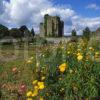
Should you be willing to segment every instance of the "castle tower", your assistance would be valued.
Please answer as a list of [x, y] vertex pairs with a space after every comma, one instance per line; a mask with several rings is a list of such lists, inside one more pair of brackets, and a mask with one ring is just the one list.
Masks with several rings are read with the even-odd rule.
[[44, 17], [44, 23], [40, 23], [40, 36], [51, 37], [62, 37], [64, 32], [64, 22], [60, 20], [60, 17], [56, 16], [49, 16], [47, 13]]

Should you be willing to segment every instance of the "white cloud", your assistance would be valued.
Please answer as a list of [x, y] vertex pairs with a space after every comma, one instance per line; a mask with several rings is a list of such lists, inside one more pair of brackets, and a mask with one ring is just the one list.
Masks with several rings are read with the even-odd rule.
[[96, 29], [95, 28], [100, 26], [100, 17], [94, 18], [83, 18], [83, 17], [78, 15], [69, 5], [67, 6], [63, 5], [65, 6], [60, 5], [54, 6], [53, 2], [51, 1], [53, 0], [10, 0], [10, 2], [8, 2], [1, 0], [0, 3], [0, 12], [2, 11], [1, 15], [0, 16], [0, 23], [1, 23], [8, 26], [9, 27], [18, 27], [24, 24], [31, 28], [32, 26], [36, 29], [34, 30], [37, 31], [39, 30], [39, 23], [44, 20], [43, 19], [44, 14], [56, 15], [60, 16], [63, 21], [64, 19], [65, 27], [65, 32], [66, 34], [70, 34], [70, 33], [73, 28], [77, 28], [76, 29], [78, 33], [79, 34], [80, 34], [82, 29], [87, 26], [88, 26], [92, 29]]
[[92, 18], [84, 18], [80, 16], [79, 16], [75, 18], [72, 18], [73, 25], [77, 27], [78, 28], [83, 28], [87, 26], [92, 29], [95, 29], [96, 27], [100, 27], [100, 17]]
[[4, 10], [4, 7], [3, 0], [0, 0], [0, 14], [2, 14]]
[[74, 15], [74, 11], [70, 9], [69, 8], [64, 6], [65, 7], [59, 6], [61, 7], [57, 6], [56, 7], [52, 5], [54, 4], [49, 0], [10, 0], [10, 3], [6, 2], [5, 3], [5, 10], [0, 19], [0, 22], [2, 22], [7, 25], [8, 24], [10, 26], [17, 26], [25, 24], [29, 26], [38, 27], [40, 22], [44, 19], [43, 18], [44, 14], [48, 14], [47, 13], [51, 15], [59, 15], [64, 20]]
[[99, 7], [98, 5], [93, 3], [94, 4], [90, 4], [85, 8], [90, 9], [99, 10], [100, 9], [100, 5]]
[[42, 15], [48, 14], [53, 15], [57, 15], [61, 17], [62, 19], [66, 19], [74, 15], [75, 13], [72, 9], [61, 7], [53, 7], [49, 8], [41, 12]]
[[15, 26], [24, 25], [22, 24], [27, 24], [29, 27], [30, 23], [32, 25], [38, 24], [41, 19], [41, 13], [40, 15], [41, 10], [45, 8], [45, 7], [47, 8], [51, 6], [52, 5], [51, 2], [50, 2], [46, 0], [10, 0], [10, 3], [6, 2], [5, 5], [5, 10], [1, 17], [0, 18], [0, 22], [4, 20], [5, 23], [5, 19], [4, 19], [7, 15], [7, 20], [10, 20], [9, 21], [9, 23], [7, 22], [9, 24], [12, 24]]

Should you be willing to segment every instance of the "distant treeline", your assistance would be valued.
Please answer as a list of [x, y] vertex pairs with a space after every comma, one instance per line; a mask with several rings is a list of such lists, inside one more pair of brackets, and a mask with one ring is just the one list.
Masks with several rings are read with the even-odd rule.
[[30, 37], [34, 37], [35, 33], [33, 28], [32, 27], [31, 31], [27, 28], [28, 27], [24, 25], [19, 28], [14, 28], [10, 29], [5, 26], [1, 24], [0, 25], [0, 38], [9, 37], [17, 38]]
[[[3, 37], [8, 37], [19, 38], [32, 37], [34, 37], [36, 35], [33, 28], [30, 30], [28, 29], [26, 25], [23, 25], [19, 28], [14, 28], [10, 29], [5, 26], [1, 24], [0, 25], [0, 39], [5, 38]], [[89, 28], [90, 27], [86, 27], [83, 31], [82, 36], [88, 39], [93, 35], [93, 34], [98, 35], [100, 36], [100, 29], [99, 27], [96, 31], [92, 32]], [[72, 38], [73, 37], [76, 37], [77, 36], [77, 32], [74, 28], [71, 33]]]

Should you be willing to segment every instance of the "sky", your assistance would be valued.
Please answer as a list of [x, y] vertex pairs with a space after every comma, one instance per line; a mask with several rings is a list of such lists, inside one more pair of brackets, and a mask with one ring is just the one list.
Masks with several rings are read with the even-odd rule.
[[61, 17], [61, 18], [64, 22], [64, 31], [65, 35], [67, 35], [71, 34], [72, 29], [76, 29], [76, 30], [78, 34], [82, 34], [82, 30], [87, 26], [92, 30], [94, 31], [95, 30], [99, 27], [100, 27], [100, 0], [0, 0], [0, 24], [2, 24], [10, 28], [15, 27], [19, 27], [22, 25], [27, 25], [27, 27], [31, 29], [33, 27], [36, 32], [39, 33], [39, 23], [43, 21], [43, 18], [45, 14], [48, 14], [53, 16], [57, 15]]

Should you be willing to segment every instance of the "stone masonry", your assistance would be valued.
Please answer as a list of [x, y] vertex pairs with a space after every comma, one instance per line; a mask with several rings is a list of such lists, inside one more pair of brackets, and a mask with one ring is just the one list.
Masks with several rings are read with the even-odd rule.
[[47, 13], [44, 17], [44, 22], [42, 23], [40, 23], [40, 36], [45, 37], [62, 37], [64, 33], [64, 23], [61, 19], [60, 21], [60, 17], [56, 16], [49, 16]]

